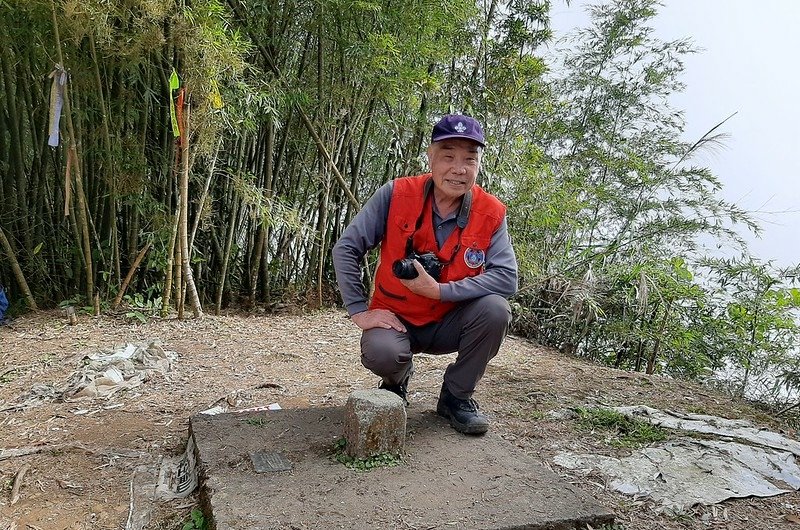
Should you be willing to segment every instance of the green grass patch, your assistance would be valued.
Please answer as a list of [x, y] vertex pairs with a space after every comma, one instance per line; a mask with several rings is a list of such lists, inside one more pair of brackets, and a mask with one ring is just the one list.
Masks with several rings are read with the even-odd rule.
[[189, 520], [185, 522], [181, 528], [181, 530], [208, 530], [208, 525], [202, 512], [200, 509], [194, 508], [191, 513]]
[[247, 424], [259, 427], [263, 427], [267, 425], [267, 419], [263, 417], [258, 417], [254, 418], [249, 418], [243, 421]]
[[665, 430], [641, 420], [631, 418], [611, 409], [599, 408], [586, 409], [578, 408], [578, 422], [581, 427], [587, 430], [604, 432], [609, 434], [610, 444], [617, 447], [638, 447], [667, 439], [667, 434]]
[[399, 456], [388, 453], [382, 453], [366, 459], [357, 459], [349, 456], [345, 450], [347, 442], [345, 438], [340, 438], [334, 444], [332, 453], [335, 460], [348, 468], [363, 472], [378, 468], [393, 467], [400, 465], [403, 462]]

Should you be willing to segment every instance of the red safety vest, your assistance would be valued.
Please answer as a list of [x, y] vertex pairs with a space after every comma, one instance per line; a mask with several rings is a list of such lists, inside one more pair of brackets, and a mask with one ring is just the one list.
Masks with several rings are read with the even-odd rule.
[[[408, 238], [413, 235], [413, 248], [419, 254], [433, 251], [444, 265], [439, 282], [444, 283], [478, 275], [484, 270], [485, 257], [493, 234], [500, 226], [505, 215], [506, 208], [499, 200], [476, 185], [471, 188], [472, 201], [467, 224], [463, 229], [457, 227], [443, 245], [441, 249], [437, 248], [432, 219], [433, 190], [426, 194], [426, 184], [432, 176], [428, 173], [394, 180], [392, 196], [387, 221], [386, 231], [381, 243], [380, 262], [376, 274], [376, 286], [369, 309], [387, 309], [414, 325], [423, 325], [439, 321], [457, 305], [453, 302], [444, 302], [417, 295], [404, 286], [392, 271], [392, 265], [395, 261], [406, 257]], [[421, 220], [420, 228], [416, 229], [417, 223]]]

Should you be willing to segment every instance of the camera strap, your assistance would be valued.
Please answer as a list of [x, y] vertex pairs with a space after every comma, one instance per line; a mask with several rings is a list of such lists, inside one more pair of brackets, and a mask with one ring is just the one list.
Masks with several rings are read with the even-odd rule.
[[[422, 226], [427, 211], [432, 211], [432, 193], [428, 189], [422, 209], [416, 221], [414, 230], [407, 240], [405, 253], [407, 256], [417, 252], [414, 246], [414, 237]], [[458, 253], [461, 247], [461, 238], [463, 230], [459, 223], [456, 228], [458, 240], [451, 254], [450, 258], [446, 261], [439, 260], [443, 266], [450, 264]], [[432, 221], [432, 212], [431, 214], [431, 223]], [[438, 252], [435, 252], [438, 256]]]

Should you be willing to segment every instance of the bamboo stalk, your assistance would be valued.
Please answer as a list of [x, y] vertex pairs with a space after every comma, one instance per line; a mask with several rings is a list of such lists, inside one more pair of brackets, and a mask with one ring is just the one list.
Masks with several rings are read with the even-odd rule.
[[[321, 139], [312, 122], [298, 103], [294, 103], [293, 107], [300, 115], [301, 119], [316, 145], [320, 153], [333, 172], [338, 183], [349, 200], [355, 208], [360, 208], [360, 205], [355, 197], [351, 192], [346, 182]], [[266, 49], [255, 37], [253, 40], [265, 60], [278, 79], [282, 80], [283, 78], [279, 69]], [[243, 20], [247, 20], [238, 1], [236, 0], [227, 0], [235, 14]]]
[[[183, 259], [182, 258], [182, 246], [179, 241], [177, 241], [174, 249], [175, 253], [174, 266], [174, 275], [175, 279], [174, 284], [174, 295], [178, 319], [182, 320], [184, 316], [184, 282], [182, 270]], [[177, 220], [180, 224], [180, 213]], [[178, 223], [178, 231], [180, 226]]]
[[179, 218], [179, 212], [176, 211], [172, 230], [167, 250], [167, 263], [165, 269], [165, 279], [164, 288], [162, 294], [162, 305], [160, 313], [162, 317], [166, 317], [169, 311], [172, 290], [174, 258], [175, 254], [175, 246], [177, 237]]
[[37, 310], [38, 308], [23, 273], [12, 247], [2, 228], [0, 226], [0, 244], [10, 260], [12, 269], [18, 284], [24, 295], [30, 309]]
[[[108, 116], [108, 107], [106, 103], [99, 64], [97, 58], [94, 35], [88, 38], [95, 77], [95, 81], [101, 110], [101, 118], [102, 134], [104, 149], [103, 156], [105, 167], [106, 178], [104, 182], [108, 183], [112, 174], [114, 173], [110, 130]], [[111, 247], [111, 256], [112, 264], [109, 272], [114, 272], [113, 280], [108, 282], [107, 289], [114, 283], [119, 284], [121, 276], [117, 235], [117, 198], [112, 186], [108, 186], [108, 195], [109, 243]], [[105, 258], [101, 252], [101, 257], [104, 262], [104, 268], [108, 268], [105, 262]], [[98, 240], [98, 248], [102, 247]]]
[[31, 250], [28, 202], [29, 201], [27, 187], [28, 178], [25, 174], [24, 167], [22, 125], [20, 121], [18, 102], [13, 89], [15, 78], [5, 52], [0, 55], [0, 67], [4, 80], [4, 87], [8, 100], [6, 105], [9, 122], [8, 131], [10, 135], [11, 157], [11, 166], [16, 184], [14, 208], [14, 214], [24, 235], [26, 250]]
[[231, 217], [225, 249], [224, 256], [217, 293], [215, 309], [215, 315], [219, 315], [226, 279], [228, 266], [230, 259], [232, 245], [236, 228], [239, 202], [237, 201], [233, 206], [231, 213]]
[[189, 130], [190, 107], [187, 103], [184, 121], [183, 133], [180, 139], [181, 153], [181, 164], [182, 168], [180, 182], [180, 221], [179, 230], [182, 266], [182, 270], [186, 287], [186, 292], [189, 296], [195, 318], [201, 318], [203, 314], [190, 263], [190, 251], [188, 233], [188, 193], [189, 171], [189, 143], [188, 138]]
[[[87, 206], [80, 164], [77, 151], [75, 130], [72, 118], [68, 87], [65, 83], [63, 90], [64, 110], [69, 138], [69, 148], [72, 152], [74, 168], [76, 193], [78, 200], [77, 214], [81, 238], [78, 244], [82, 246], [86, 276], [86, 287], [87, 301], [91, 301], [94, 293], [93, 266], [91, 251], [91, 239], [89, 233], [89, 225], [87, 215]], [[60, 64], [64, 64], [56, 12], [55, 0], [51, 0], [53, 26], [58, 59]]]
[[220, 150], [222, 145], [222, 138], [220, 138], [211, 163], [206, 181], [200, 199], [189, 239], [189, 248], [193, 248], [195, 237], [203, 211], [204, 207], [209, 191], [210, 185], [212, 181]]
[[266, 227], [261, 224], [258, 228], [255, 240], [255, 243], [252, 258], [250, 261], [249, 286], [249, 292], [248, 301], [250, 306], [255, 305], [255, 297], [258, 285], [258, 277], [261, 266], [262, 257], [266, 241], [267, 233]]
[[[249, 303], [251, 306], [255, 305], [256, 292], [258, 287], [258, 278], [265, 252], [266, 242], [268, 233], [268, 229], [262, 222], [258, 227], [255, 246], [252, 258], [250, 261], [251, 265], [249, 279]], [[272, 186], [274, 171], [273, 159], [275, 147], [275, 128], [274, 121], [271, 116], [268, 118], [266, 139], [264, 147], [265, 151], [263, 157], [265, 161], [264, 168], [264, 176], [263, 193], [269, 200], [273, 195], [272, 190]]]
[[139, 265], [150, 248], [152, 243], [149, 240], [147, 243], [137, 255], [129, 270], [112, 304], [112, 309], [117, 309], [117, 308], [121, 302], [126, 290], [136, 271]]

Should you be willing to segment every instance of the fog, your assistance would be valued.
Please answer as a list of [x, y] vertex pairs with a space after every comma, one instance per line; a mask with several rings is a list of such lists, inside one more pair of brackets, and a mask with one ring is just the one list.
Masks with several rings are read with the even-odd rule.
[[[699, 52], [685, 57], [684, 92], [673, 96], [671, 102], [674, 108], [684, 111], [686, 126], [684, 140], [693, 142], [730, 115], [735, 114], [719, 131], [728, 135], [721, 149], [705, 153], [694, 159], [693, 163], [710, 168], [724, 186], [720, 196], [750, 212], [764, 229], [759, 238], [749, 233], [742, 233], [756, 257], [780, 267], [794, 265], [800, 262], [798, 247], [800, 224], [800, 104], [800, 77], [797, 54], [800, 49], [800, 2], [771, 0], [755, 4], [745, 0], [666, 1], [652, 24], [658, 37], [663, 40], [690, 38]], [[557, 40], [575, 28], [589, 25], [585, 1], [571, 1], [568, 7], [563, 1], [556, 0], [551, 11], [554, 36]]]

